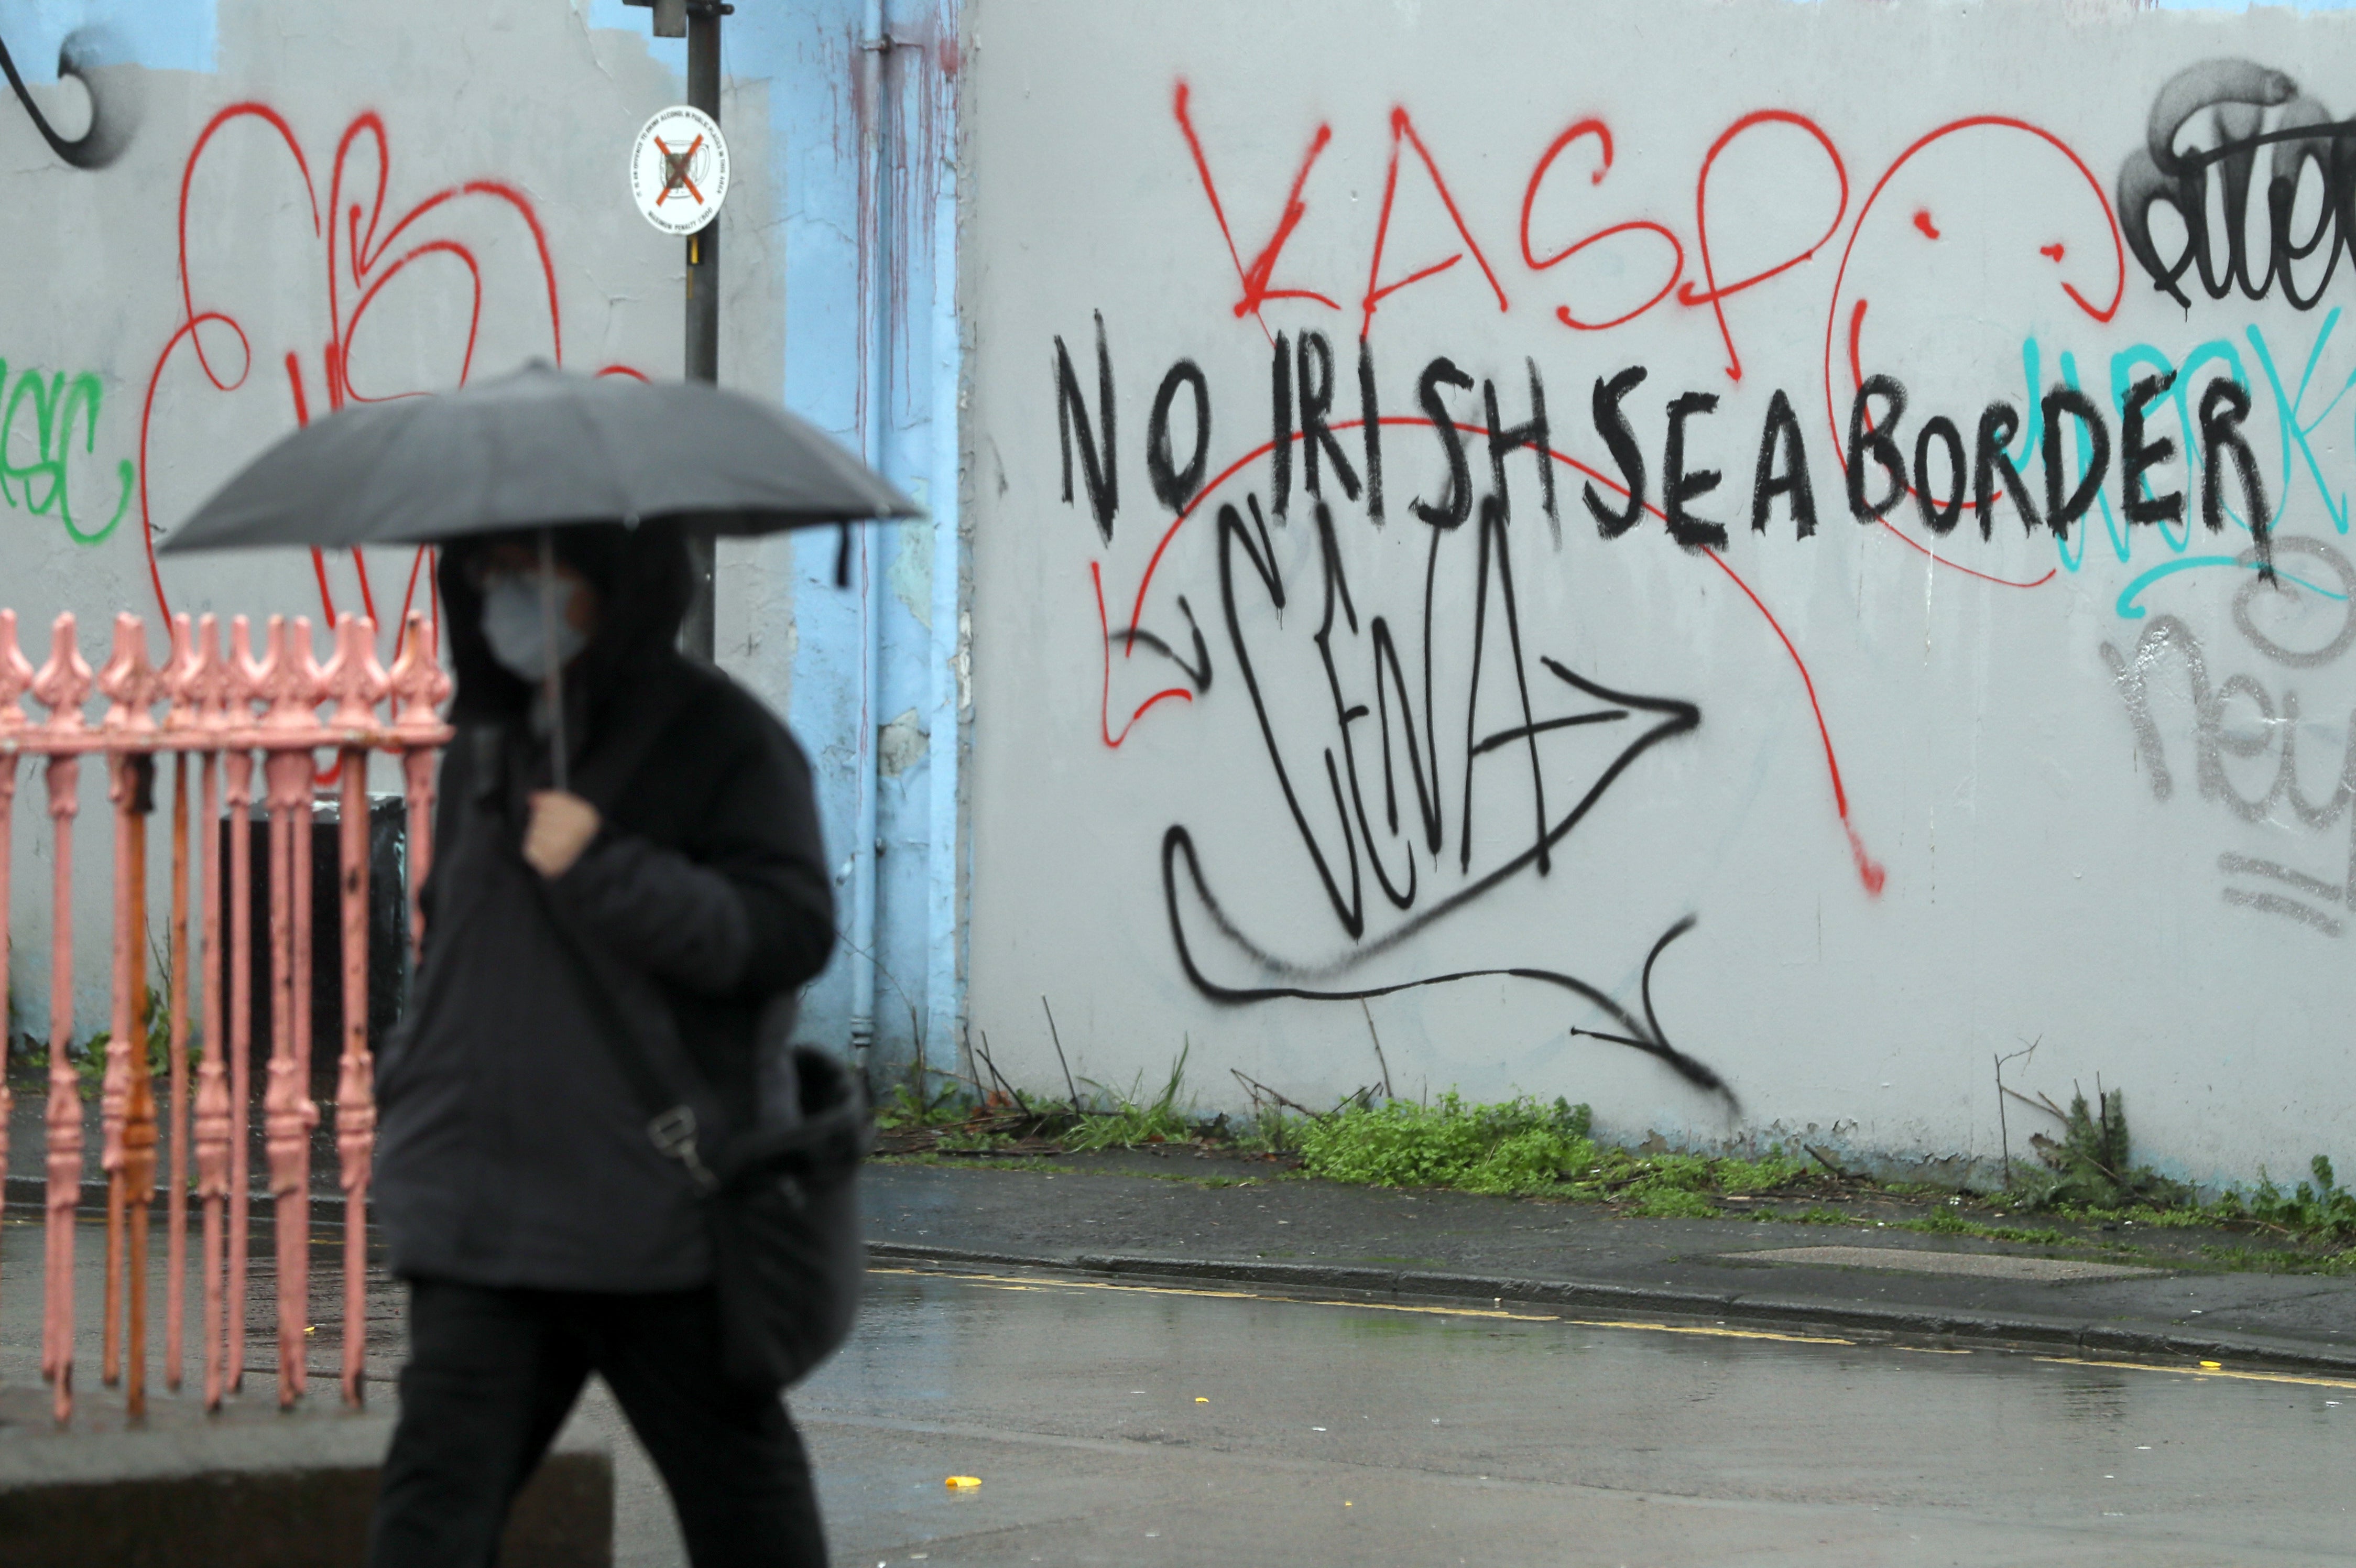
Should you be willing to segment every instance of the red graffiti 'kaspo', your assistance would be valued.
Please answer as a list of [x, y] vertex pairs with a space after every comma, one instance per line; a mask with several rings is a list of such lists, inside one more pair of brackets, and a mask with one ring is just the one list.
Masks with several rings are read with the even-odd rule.
[[[1637, 305], [1605, 319], [1590, 319], [1573, 302], [1547, 299], [1547, 311], [1567, 328], [1605, 331], [1632, 322], [1674, 296], [1681, 306], [1711, 308], [1727, 350], [1729, 376], [1740, 380], [1741, 364], [1722, 302], [1809, 261], [1835, 237], [1847, 213], [1850, 191], [1847, 167], [1830, 136], [1808, 116], [1785, 110], [1762, 110], [1740, 116], [1714, 139], [1696, 173], [1692, 256], [1700, 279], [1687, 278], [1687, 245], [1668, 224], [1645, 217], [1608, 223], [1540, 252], [1533, 238], [1533, 220], [1543, 196], [1556, 183], [1576, 177], [1581, 159], [1566, 155], [1592, 147], [1588, 183], [1601, 186], [1613, 165], [1615, 144], [1607, 122], [1591, 116], [1570, 123], [1538, 154], [1524, 186], [1515, 232], [1523, 263], [1533, 274], [1547, 273], [1598, 245], [1622, 243], [1641, 252], [1630, 263], [1640, 275], [1660, 279]], [[1511, 295], [1474, 231], [1440, 165], [1407, 107], [1395, 105], [1387, 118], [1388, 158], [1364, 290], [1356, 302], [1361, 337], [1372, 334], [1376, 315], [1387, 297], [1450, 271], [1470, 257], [1502, 314], [1514, 308]], [[1800, 156], [1821, 164], [1820, 180], [1794, 179], [1800, 203], [1828, 195], [1822, 214], [1800, 214], [1807, 243], [1721, 281], [1710, 231], [1713, 176], [1721, 158], [1740, 141], [1779, 130], [1800, 133]], [[1173, 112], [1241, 285], [1233, 315], [1258, 317], [1269, 301], [1304, 300], [1343, 312], [1343, 302], [1318, 289], [1276, 285], [1281, 254], [1309, 209], [1304, 190], [1333, 136], [1330, 124], [1318, 124], [1298, 165], [1275, 228], [1248, 263], [1238, 247], [1217, 181], [1191, 112], [1191, 86], [1182, 79], [1173, 89]], [[1410, 155], [1448, 217], [1456, 248], [1437, 259], [1402, 265], [1392, 252], [1392, 222], [1401, 176]]]

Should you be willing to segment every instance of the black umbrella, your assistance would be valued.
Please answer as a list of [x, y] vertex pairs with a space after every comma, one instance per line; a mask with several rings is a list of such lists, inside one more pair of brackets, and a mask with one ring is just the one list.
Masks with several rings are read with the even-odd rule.
[[352, 405], [289, 435], [252, 462], [168, 536], [166, 551], [284, 544], [331, 547], [444, 541], [471, 535], [587, 521], [676, 520], [731, 536], [916, 514], [920, 509], [813, 426], [784, 411], [701, 381], [642, 381], [627, 376], [588, 377], [537, 364], [442, 395]]
[[249, 464], [163, 542], [166, 553], [282, 544], [328, 547], [439, 542], [538, 528], [541, 545], [558, 787], [563, 788], [561, 675], [556, 667], [552, 529], [574, 523], [669, 521], [712, 534], [753, 535], [807, 526], [844, 525], [856, 521], [916, 515], [916, 505], [812, 425], [786, 412], [701, 381], [643, 381], [628, 376], [586, 377], [536, 362], [510, 374], [441, 395], [349, 405], [284, 437]]

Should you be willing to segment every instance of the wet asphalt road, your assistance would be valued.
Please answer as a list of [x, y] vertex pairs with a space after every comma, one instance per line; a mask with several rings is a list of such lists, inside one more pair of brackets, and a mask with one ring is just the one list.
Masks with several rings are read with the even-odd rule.
[[[878, 1271], [858, 1334], [791, 1402], [819, 1467], [836, 1563], [844, 1567], [1055, 1564], [2136, 1564], [2139, 1568], [2356, 1563], [2356, 1380], [2071, 1361], [2002, 1348], [1854, 1343], [1832, 1337], [1568, 1321], [1536, 1310], [1320, 1304], [1221, 1291]], [[617, 1466], [616, 1563], [667, 1568], [683, 1563], [666, 1498], [607, 1400], [594, 1387], [576, 1420], [613, 1439]], [[37, 1308], [27, 1271], [37, 1227], [10, 1224], [0, 1341], [37, 1344]], [[369, 1359], [379, 1378], [398, 1363], [398, 1293], [387, 1293]], [[95, 1277], [81, 1325], [95, 1369]], [[32, 1368], [13, 1355], [0, 1375], [28, 1382]], [[981, 1477], [969, 1493], [943, 1487], [950, 1474]], [[331, 1375], [313, 1401], [332, 1406]]]
[[[2068, 1362], [1982, 1348], [1963, 1351], [1562, 1321], [1537, 1314], [1384, 1308], [1074, 1283], [884, 1273], [854, 1342], [793, 1401], [819, 1466], [838, 1564], [2272, 1564], [2355, 1562], [2356, 1385]], [[672, 1562], [644, 1493], [624, 1505], [623, 1563]], [[978, 1490], [949, 1492], [949, 1474], [980, 1476]]]

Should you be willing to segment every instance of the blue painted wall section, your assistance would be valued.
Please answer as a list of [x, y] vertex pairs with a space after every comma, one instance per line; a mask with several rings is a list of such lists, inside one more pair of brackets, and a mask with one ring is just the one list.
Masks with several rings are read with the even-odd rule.
[[0, 30], [21, 73], [29, 83], [55, 83], [59, 49], [68, 36], [83, 28], [102, 29], [119, 48], [120, 59], [149, 69], [209, 72], [215, 69], [218, 31], [216, 0], [7, 0], [0, 5]]
[[[817, 771], [846, 944], [805, 1000], [804, 1034], [838, 1046], [852, 1034], [851, 921], [862, 745], [875, 755], [877, 824], [874, 1047], [878, 1073], [919, 1058], [937, 1068], [956, 1065], [962, 1025], [962, 844], [958, 807], [962, 550], [958, 524], [959, 348], [955, 306], [955, 104], [958, 61], [955, 8], [904, 0], [884, 6], [883, 92], [873, 103], [863, 60], [867, 8], [857, 0], [798, 0], [739, 7], [724, 25], [724, 70], [730, 80], [767, 81], [773, 167], [746, 175], [770, 179], [785, 234], [785, 403], [856, 451], [880, 451], [883, 470], [930, 510], [926, 520], [863, 530], [853, 539], [850, 588], [835, 587], [837, 537], [819, 532], [793, 540], [795, 635], [769, 644], [792, 650], [790, 720]], [[864, 689], [865, 618], [877, 608], [877, 689]], [[865, 152], [880, 129], [886, 173], [879, 195]], [[885, 314], [884, 332], [872, 333], [871, 296]]]

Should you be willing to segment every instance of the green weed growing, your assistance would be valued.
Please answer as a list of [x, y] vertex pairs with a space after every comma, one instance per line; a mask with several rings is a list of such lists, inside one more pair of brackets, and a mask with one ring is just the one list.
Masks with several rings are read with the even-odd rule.
[[[1016, 1154], [1049, 1147], [1066, 1153], [1092, 1153], [1163, 1144], [1224, 1139], [1228, 1130], [1226, 1115], [1199, 1123], [1190, 1099], [1182, 1102], [1188, 1050], [1183, 1047], [1167, 1080], [1149, 1096], [1141, 1077], [1125, 1092], [1085, 1079], [1093, 1094], [1069, 1102], [1048, 1102], [1027, 1097], [1004, 1081], [982, 1046], [975, 1051], [976, 1079], [915, 1064], [879, 1098], [875, 1117], [879, 1132], [900, 1139], [894, 1155]], [[984, 1089], [978, 1075], [986, 1072], [996, 1087]]]
[[[1858, 1224], [1862, 1217], [1813, 1201], [1825, 1195], [1946, 1201], [1924, 1216], [1874, 1221], [1890, 1228], [2034, 1246], [2123, 1247], [2046, 1226], [1992, 1223], [1947, 1208], [1993, 1204], [1999, 1222], [2008, 1209], [2113, 1229], [2216, 1227], [2266, 1232], [2279, 1246], [2201, 1248], [2230, 1267], [2356, 1273], [2356, 1197], [2320, 1155], [2309, 1164], [2310, 1179], [2286, 1188], [2270, 1179], [2201, 1203], [2190, 1187], [2133, 1162], [2123, 1094], [2098, 1086], [2095, 1104], [2073, 1096], [2059, 1139], [2035, 1138], [2040, 1162], [2015, 1164], [2004, 1192], [1976, 1200], [1938, 1184], [1869, 1181], [1826, 1165], [1823, 1173], [1777, 1144], [1758, 1159], [1686, 1153], [1643, 1153], [1597, 1142], [1588, 1106], [1525, 1096], [1496, 1103], [1470, 1102], [1452, 1091], [1428, 1102], [1385, 1098], [1364, 1088], [1322, 1113], [1237, 1072], [1252, 1105], [1247, 1116], [1200, 1118], [1184, 1086], [1190, 1048], [1183, 1046], [1166, 1080], [1149, 1093], [1141, 1075], [1124, 1091], [1078, 1079], [1068, 1100], [1027, 1096], [1008, 1084], [980, 1044], [973, 1079], [915, 1067], [878, 1106], [881, 1131], [903, 1135], [895, 1157], [990, 1155], [993, 1167], [1055, 1168], [1035, 1156], [1044, 1150], [1076, 1155], [1172, 1144], [1296, 1161], [1304, 1176], [1363, 1186], [1448, 1187], [1473, 1193], [1609, 1202], [1632, 1216], [1697, 1219], [1724, 1215], [1816, 1225]], [[1761, 1197], [1811, 1201], [1799, 1212], [1726, 1200]]]
[[1775, 1149], [1760, 1160], [1687, 1154], [1644, 1155], [1595, 1142], [1590, 1110], [1558, 1098], [1549, 1105], [1526, 1096], [1491, 1105], [1465, 1101], [1451, 1091], [1427, 1104], [1398, 1100], [1375, 1106], [1361, 1101], [1295, 1126], [1304, 1171], [1328, 1179], [1368, 1185], [1449, 1187], [1473, 1192], [1629, 1200], [1636, 1213], [1670, 1217], [1702, 1217], [1719, 1212], [1712, 1195], [1747, 1195], [1784, 1186], [1804, 1173], [1804, 1165]]
[[1966, 1236], [2032, 1245], [2055, 1246], [2071, 1245], [2077, 1240], [2055, 1229], [1994, 1225], [1972, 1219], [1944, 1208], [1922, 1219], [1895, 1222], [1894, 1228], [1926, 1233]]
[[1329, 1179], [1378, 1187], [1447, 1186], [1477, 1192], [1515, 1193], [1546, 1190], [1590, 1171], [1601, 1155], [1589, 1134], [1590, 1112], [1558, 1099], [1549, 1108], [1526, 1096], [1495, 1105], [1468, 1104], [1451, 1091], [1430, 1105], [1395, 1100], [1376, 1107], [1356, 1102], [1298, 1128], [1303, 1169]]
[[[969, 1119], [972, 1105], [956, 1079], [930, 1071], [919, 1062], [912, 1062], [907, 1072], [878, 1099], [875, 1108], [875, 1126], [885, 1133], [954, 1127]], [[937, 1086], [930, 1080], [938, 1078]]]
[[[2253, 1191], [2229, 1189], [2203, 1204], [2190, 1187], [2134, 1164], [2122, 1090], [2102, 1090], [2098, 1083], [2097, 1105], [2090, 1108], [2083, 1093], [2072, 1096], [2061, 1140], [2032, 1139], [2040, 1155], [2039, 1165], [2017, 1165], [2009, 1176], [2006, 1200], [2023, 1210], [2045, 1210], [2070, 1219], [2174, 1228], [2254, 1226], [2336, 1258], [2356, 1240], [2356, 1195], [2338, 1184], [2330, 1160], [2318, 1154], [2309, 1163], [2310, 1178], [2286, 1191], [2264, 1173]], [[2317, 1254], [2282, 1252], [2270, 1263], [2249, 1262], [2238, 1266], [2286, 1268], [2294, 1256], [2316, 1267]], [[2225, 1249], [2235, 1255], [2258, 1256], [2248, 1249]]]
[[2040, 1166], [2018, 1168], [2009, 1175], [2016, 1199], [2022, 1207], [2061, 1209], [2079, 1208], [2110, 1210], [2142, 1205], [2164, 1208], [2188, 1205], [2194, 1197], [2190, 1187], [2133, 1163], [2122, 1090], [2102, 1090], [2098, 1083], [2097, 1106], [2091, 1111], [2082, 1091], [2073, 1095], [2059, 1142], [2040, 1136], [2031, 1141], [2040, 1151]]
[[1190, 1113], [1192, 1103], [1182, 1109], [1179, 1103], [1190, 1047], [1183, 1046], [1167, 1081], [1151, 1100], [1144, 1099], [1141, 1073], [1125, 1094], [1089, 1079], [1084, 1079], [1095, 1092], [1095, 1103], [1085, 1108], [1058, 1141], [1067, 1151], [1086, 1153], [1192, 1139], [1197, 1131]]
[[[169, 992], [165, 985], [147, 987], [140, 1026], [151, 1077], [161, 1078], [169, 1073], [170, 1047]], [[102, 1088], [107, 1067], [107, 1054], [112, 1039], [112, 1029], [96, 1031], [73, 1053], [77, 1073], [86, 1091]], [[199, 1051], [192, 1041], [190, 1054], [192, 1066]]]
[[2311, 1182], [2302, 1182], [2286, 1193], [2262, 1171], [2260, 1185], [2245, 1198], [2231, 1192], [2213, 1208], [2222, 1208], [2228, 1203], [2252, 1222], [2309, 1241], [2342, 1245], [2356, 1240], [2356, 1196], [2337, 1183], [2333, 1166], [2328, 1158], [2319, 1154], [2310, 1161]]

